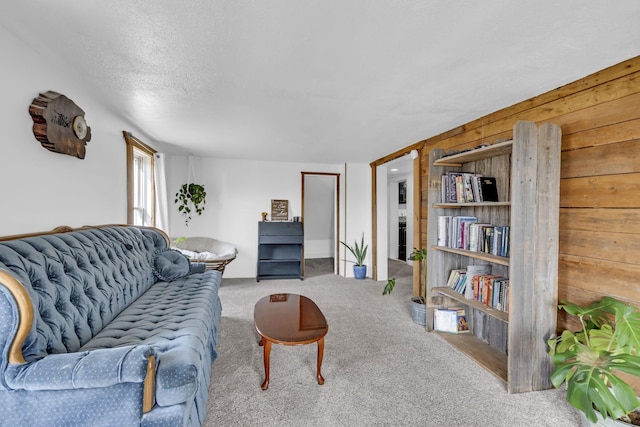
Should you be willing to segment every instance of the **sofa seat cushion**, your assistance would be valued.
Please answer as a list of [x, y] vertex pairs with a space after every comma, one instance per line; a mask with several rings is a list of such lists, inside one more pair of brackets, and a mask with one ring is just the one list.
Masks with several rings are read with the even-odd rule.
[[168, 406], [192, 400], [199, 384], [206, 381], [204, 367], [209, 366], [217, 356], [215, 345], [217, 338], [217, 327], [221, 313], [221, 305], [217, 295], [221, 280], [221, 274], [216, 271], [208, 271], [204, 273], [190, 275], [172, 282], [158, 282], [128, 307], [81, 349], [84, 350], [141, 344], [151, 345], [158, 353], [156, 377], [156, 403], [161, 406]]

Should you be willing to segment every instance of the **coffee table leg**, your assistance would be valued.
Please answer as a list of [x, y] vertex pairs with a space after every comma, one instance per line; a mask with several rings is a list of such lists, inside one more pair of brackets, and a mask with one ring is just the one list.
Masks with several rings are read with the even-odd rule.
[[264, 349], [263, 353], [264, 359], [265, 379], [261, 386], [262, 390], [267, 390], [269, 384], [270, 374], [270, 355], [271, 347], [272, 343], [270, 341], [263, 338], [261, 341]]
[[324, 379], [321, 373], [321, 367], [323, 359], [324, 347], [324, 337], [318, 341], [317, 369], [317, 376], [318, 384], [322, 385], [323, 383], [324, 385]]

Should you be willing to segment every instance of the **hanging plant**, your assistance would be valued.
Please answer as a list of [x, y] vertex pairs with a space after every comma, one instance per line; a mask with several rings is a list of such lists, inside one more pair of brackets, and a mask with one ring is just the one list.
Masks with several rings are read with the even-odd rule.
[[192, 183], [188, 184], [183, 184], [180, 188], [175, 197], [174, 203], [178, 204], [178, 210], [185, 218], [185, 225], [187, 226], [192, 218], [191, 215], [193, 211], [199, 215], [201, 215], [205, 208], [204, 205], [206, 202], [206, 192], [203, 185]]

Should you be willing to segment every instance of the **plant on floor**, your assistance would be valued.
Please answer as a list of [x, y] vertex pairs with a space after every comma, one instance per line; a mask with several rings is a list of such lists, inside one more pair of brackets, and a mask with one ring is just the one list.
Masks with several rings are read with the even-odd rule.
[[396, 283], [396, 279], [394, 278], [390, 278], [392, 279], [388, 279], [387, 283], [384, 288], [383, 291], [383, 295], [387, 295], [391, 293], [394, 288]]
[[[412, 253], [409, 256], [409, 260], [416, 261], [421, 261], [421, 267], [423, 274], [423, 281], [426, 290], [427, 264], [426, 265], [427, 256], [427, 250], [414, 248]], [[391, 278], [393, 279], [389, 279], [383, 290], [383, 295], [387, 295], [391, 293], [395, 286], [395, 278]], [[415, 297], [420, 301], [415, 301], [423, 304], [425, 303], [425, 296]]]
[[339, 242], [346, 247], [351, 253], [355, 259], [355, 261], [348, 261], [350, 262], [354, 262], [356, 266], [364, 266], [365, 261], [368, 247], [364, 242], [364, 232], [359, 245], [356, 239], [353, 246], [351, 246], [346, 243], [342, 241]]
[[366, 257], [368, 246], [364, 242], [364, 232], [363, 234], [360, 243], [355, 239], [354, 244], [355, 245], [351, 246], [341, 240], [340, 243], [346, 247], [351, 253], [355, 259], [355, 261], [346, 260], [354, 263], [354, 276], [358, 279], [363, 279], [366, 275], [366, 265], [364, 264]]
[[409, 259], [413, 261], [420, 261], [421, 265], [421, 270], [423, 275], [423, 279], [424, 293], [419, 297], [414, 297], [419, 299], [418, 303], [425, 304], [426, 302], [426, 298], [427, 276], [427, 249], [425, 248], [420, 249], [414, 248], [410, 254]]
[[178, 210], [185, 218], [185, 225], [188, 226], [191, 219], [192, 208], [198, 215], [202, 214], [205, 208], [204, 205], [206, 202], [206, 192], [203, 185], [192, 183], [188, 184], [183, 184], [177, 193], [176, 192], [174, 203], [178, 205]]
[[606, 297], [585, 307], [562, 300], [559, 308], [578, 318], [582, 328], [578, 331], [564, 330], [560, 336], [548, 340], [549, 352], [553, 359], [555, 369], [551, 376], [551, 381], [556, 388], [567, 382], [567, 401], [583, 413], [588, 420], [594, 423], [598, 420], [598, 412], [605, 418], [610, 417], [615, 420], [621, 418], [625, 422], [640, 426], [627, 417], [640, 407], [640, 402], [631, 386], [617, 375], [621, 372], [640, 377], [640, 312], [637, 308], [610, 297]]

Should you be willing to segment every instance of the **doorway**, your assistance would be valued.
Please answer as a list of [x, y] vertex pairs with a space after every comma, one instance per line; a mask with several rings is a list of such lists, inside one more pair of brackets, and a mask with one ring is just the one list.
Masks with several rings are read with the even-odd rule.
[[420, 288], [419, 264], [407, 259], [414, 247], [421, 248], [420, 235], [420, 153], [416, 146], [407, 148], [392, 155], [372, 163], [373, 172], [374, 202], [373, 210], [374, 216], [373, 234], [375, 234], [374, 259], [377, 274], [375, 280], [384, 281], [398, 273], [397, 269], [407, 272], [407, 266], [413, 273], [413, 286], [415, 295], [419, 295]]
[[304, 244], [303, 273], [306, 278], [326, 274], [339, 274], [339, 240], [338, 236], [339, 226], [339, 173], [308, 172], [302, 172], [302, 220], [304, 228]]

